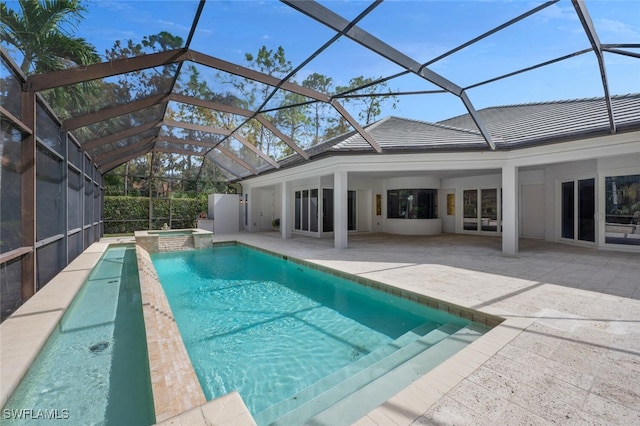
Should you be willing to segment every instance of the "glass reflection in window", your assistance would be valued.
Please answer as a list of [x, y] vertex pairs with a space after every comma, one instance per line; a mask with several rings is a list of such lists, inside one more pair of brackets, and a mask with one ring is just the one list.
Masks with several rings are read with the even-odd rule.
[[605, 231], [605, 242], [611, 244], [640, 245], [640, 174], [635, 175], [613, 176], [605, 177], [605, 202], [606, 208]]

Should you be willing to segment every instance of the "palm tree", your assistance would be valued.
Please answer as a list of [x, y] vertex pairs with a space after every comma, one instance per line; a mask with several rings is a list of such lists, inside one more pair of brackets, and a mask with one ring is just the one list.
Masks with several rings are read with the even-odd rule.
[[[73, 33], [86, 10], [79, 0], [18, 0], [19, 11], [12, 10], [6, 3], [0, 3], [0, 34], [2, 41], [16, 48], [24, 55], [20, 67], [25, 74], [44, 73], [99, 62], [100, 58], [96, 51], [95, 47], [82, 38], [73, 37]], [[86, 103], [84, 97], [87, 93], [87, 85], [84, 85], [84, 90], [74, 87], [72, 91], [55, 90], [48, 94], [49, 102], [60, 112], [67, 110], [69, 106], [68, 102], [82, 105]]]
[[71, 30], [75, 29], [86, 9], [76, 0], [18, 0], [21, 14], [9, 8], [6, 3], [0, 4], [0, 34], [4, 42], [14, 46], [21, 51], [24, 57], [20, 67], [25, 74], [36, 73], [44, 73], [71, 67], [95, 63], [100, 60], [95, 48], [83, 38], [76, 38], [71, 35]]

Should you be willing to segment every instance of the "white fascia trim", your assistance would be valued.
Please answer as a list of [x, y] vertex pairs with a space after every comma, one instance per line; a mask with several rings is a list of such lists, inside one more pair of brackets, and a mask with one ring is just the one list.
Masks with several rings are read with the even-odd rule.
[[484, 151], [451, 153], [428, 152], [386, 155], [346, 155], [332, 156], [309, 162], [260, 176], [245, 179], [240, 183], [252, 187], [258, 187], [278, 184], [284, 181], [291, 181], [332, 174], [336, 171], [345, 170], [351, 172], [390, 171], [427, 171], [500, 169], [506, 165], [521, 167], [594, 159], [602, 157], [635, 154], [640, 153], [640, 132], [632, 132], [546, 145], [509, 151]]

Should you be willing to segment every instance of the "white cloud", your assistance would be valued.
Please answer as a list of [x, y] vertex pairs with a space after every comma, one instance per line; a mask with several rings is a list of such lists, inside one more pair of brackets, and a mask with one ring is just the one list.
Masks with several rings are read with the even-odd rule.
[[556, 4], [553, 4], [538, 12], [533, 16], [544, 21], [563, 19], [575, 20], [578, 19], [574, 8], [570, 6], [564, 7], [560, 6]]
[[188, 27], [184, 25], [178, 24], [172, 21], [167, 21], [160, 19], [156, 21], [163, 26], [165, 26], [182, 31], [189, 31], [191, 27], [190, 26]]
[[603, 18], [595, 20], [594, 23], [596, 30], [600, 38], [607, 38], [618, 39], [622, 38], [635, 40], [640, 39], [640, 33], [637, 28], [631, 26], [621, 21]]
[[120, 12], [128, 10], [132, 10], [133, 8], [128, 2], [120, 1], [108, 1], [102, 0], [95, 3], [97, 7], [101, 7], [111, 11]]

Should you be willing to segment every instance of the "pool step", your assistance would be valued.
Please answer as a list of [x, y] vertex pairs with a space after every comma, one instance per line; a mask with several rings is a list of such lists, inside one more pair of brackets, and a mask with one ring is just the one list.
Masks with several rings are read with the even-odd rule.
[[289, 398], [277, 404], [266, 409], [254, 416], [258, 424], [267, 424], [317, 396], [318, 395], [342, 382], [358, 372], [381, 360], [406, 345], [436, 329], [440, 325], [434, 322], [428, 321], [413, 329], [405, 333], [396, 339], [362, 357], [350, 364], [316, 382], [312, 385], [306, 388]]
[[428, 347], [434, 345], [461, 328], [452, 324], [446, 324], [437, 328], [437, 323], [427, 322], [406, 333], [393, 341], [319, 381], [290, 398], [253, 416], [258, 424], [299, 424], [299, 419], [309, 418], [319, 413], [323, 408], [336, 403], [353, 391], [366, 385], [422, 352]]
[[325, 410], [309, 418], [302, 419], [300, 423], [320, 425], [349, 424], [353, 423], [402, 390], [410, 383], [414, 381], [487, 332], [490, 328], [477, 324], [472, 324], [457, 331], [442, 341], [420, 353], [407, 362], [363, 387], [350, 393]]

